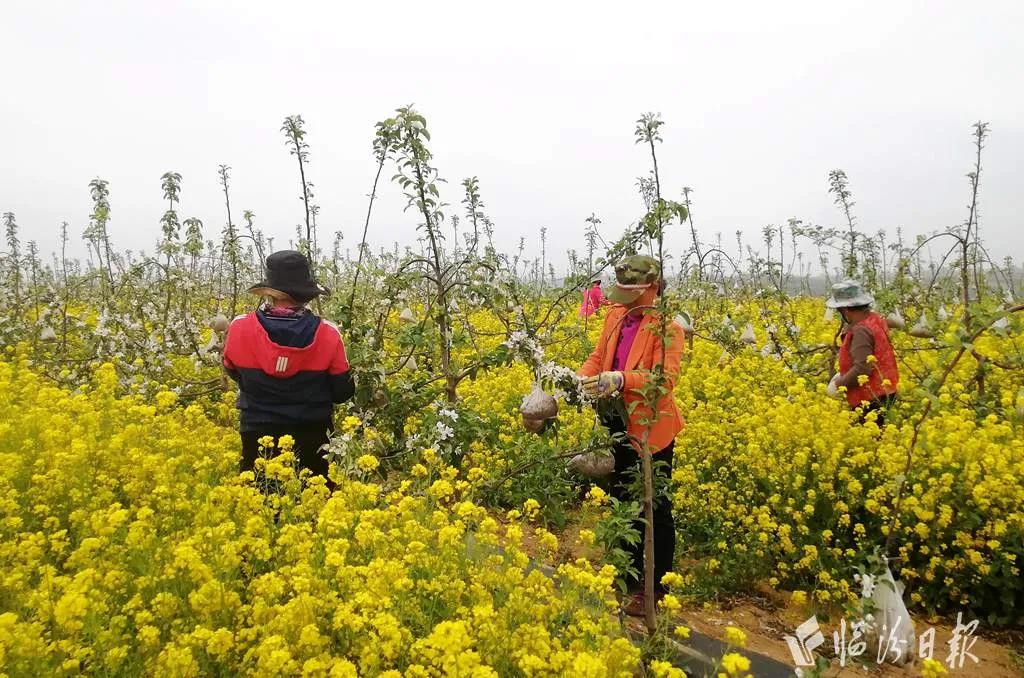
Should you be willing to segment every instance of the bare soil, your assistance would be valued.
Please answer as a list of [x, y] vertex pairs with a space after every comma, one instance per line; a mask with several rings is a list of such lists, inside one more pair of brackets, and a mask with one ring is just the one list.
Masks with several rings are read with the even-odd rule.
[[[734, 625], [747, 634], [747, 649], [792, 666], [794, 662], [784, 638], [815, 612], [810, 606], [793, 604], [788, 593], [765, 586], [753, 594], [734, 600], [684, 608], [680, 614], [680, 622], [693, 630], [716, 639], [724, 640], [725, 626]], [[961, 667], [957, 662], [949, 665], [950, 641], [956, 620], [943, 618], [929, 619], [917, 615], [913, 619], [918, 636], [932, 626], [936, 629], [933, 658], [943, 663], [950, 677], [967, 676], [974, 678], [1024, 678], [1024, 629], [996, 630], [980, 624], [972, 637], [976, 640], [968, 652], [977, 658], [977, 662], [966, 656]], [[839, 666], [839, 659], [834, 656], [832, 632], [838, 629], [839, 617], [833, 614], [834, 622], [822, 622], [820, 627], [826, 642], [815, 652], [830, 658], [831, 666], [826, 675], [832, 677], [870, 676], [875, 678], [920, 676], [920, 658], [913, 664], [899, 667], [890, 663], [865, 667], [848, 659], [845, 667]], [[580, 557], [586, 557], [592, 562], [599, 562], [599, 548], [581, 548], [577, 539], [581, 524], [571, 521], [562, 530], [555, 530], [559, 538], [559, 548], [554, 557], [555, 562], [570, 562]], [[524, 535], [524, 546], [528, 553], [537, 553], [536, 539], [528, 528]]]
[[[743, 630], [747, 636], [747, 649], [767, 656], [792, 666], [794, 662], [784, 638], [813, 613], [809, 608], [788, 603], [788, 595], [763, 591], [761, 595], [731, 603], [685, 609], [681, 612], [682, 622], [694, 630], [721, 640], [726, 626], [733, 625]], [[969, 652], [977, 658], [977, 663], [967, 656], [961, 668], [955, 661], [953, 667], [946, 663], [950, 650], [948, 645], [956, 620], [914, 618], [915, 628], [919, 635], [930, 627], [936, 628], [933, 659], [942, 662], [951, 676], [970, 676], [974, 678], [1018, 678], [1024, 675], [1024, 632], [994, 631], [981, 624], [973, 636], [976, 640]], [[833, 623], [821, 623], [826, 642], [816, 651], [831, 659], [831, 667], [825, 675], [843, 677], [867, 675], [881, 677], [920, 676], [920, 662], [902, 667], [886, 664], [865, 668], [848, 660], [846, 667], [840, 667], [838, 658], [834, 657], [832, 632], [838, 629], [838, 619]]]

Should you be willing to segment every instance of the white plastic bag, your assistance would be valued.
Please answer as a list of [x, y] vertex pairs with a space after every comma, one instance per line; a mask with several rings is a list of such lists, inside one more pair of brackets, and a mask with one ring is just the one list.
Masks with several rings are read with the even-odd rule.
[[914, 624], [902, 599], [904, 585], [895, 581], [887, 564], [884, 574], [874, 580], [874, 588], [871, 598], [875, 610], [867, 619], [865, 638], [866, 638], [869, 656], [879, 658], [881, 662], [902, 666], [913, 662], [917, 654], [917, 642]]
[[202, 349], [203, 354], [208, 354], [214, 352], [220, 352], [222, 349], [219, 338], [216, 334], [212, 334], [210, 338], [206, 344]]
[[742, 334], [741, 333], [740, 341], [748, 345], [752, 345], [756, 343], [756, 336], [753, 327], [751, 323], [747, 323], [745, 328]]
[[224, 332], [228, 330], [230, 323], [227, 317], [220, 313], [219, 313], [210, 320], [210, 327], [216, 332]]
[[890, 329], [904, 329], [906, 325], [905, 321], [899, 309], [897, 309], [886, 316], [886, 321]]
[[909, 332], [911, 336], [919, 338], [930, 338], [934, 337], [934, 333], [930, 330], [927, 313], [923, 313], [919, 319]]
[[827, 396], [834, 396], [838, 391], [837, 381], [840, 377], [840, 374], [836, 373], [831, 379], [827, 386], [826, 390]]
[[675, 320], [686, 333], [692, 333], [694, 329], [690, 315], [684, 311], [675, 317]]

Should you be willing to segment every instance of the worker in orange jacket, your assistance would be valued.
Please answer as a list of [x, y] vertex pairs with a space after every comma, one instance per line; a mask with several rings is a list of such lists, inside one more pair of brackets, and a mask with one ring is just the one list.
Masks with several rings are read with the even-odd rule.
[[[626, 438], [614, 446], [615, 467], [611, 477], [612, 495], [620, 501], [642, 501], [630, 491], [632, 476], [640, 468], [640, 454], [651, 453], [655, 466], [655, 485], [667, 485], [670, 480], [675, 436], [684, 428], [684, 422], [673, 395], [684, 345], [684, 329], [675, 321], [668, 323], [664, 338], [660, 337], [661, 317], [653, 307], [664, 286], [659, 262], [652, 257], [637, 255], [624, 258], [615, 268], [616, 282], [607, 297], [614, 305], [606, 316], [601, 334], [591, 354], [578, 371], [584, 390], [595, 397], [621, 397], [628, 414], [625, 421], [618, 415], [606, 415], [603, 422], [613, 434], [624, 433]], [[659, 599], [666, 591], [660, 579], [674, 567], [675, 529], [670, 499], [662, 495], [653, 504], [655, 594]], [[666, 393], [659, 398], [653, 413], [641, 392], [657, 365], [661, 365]], [[628, 576], [626, 581], [630, 595], [624, 608], [628, 615], [642, 616], [645, 605], [643, 589], [639, 576]], [[624, 544], [623, 548], [630, 553], [636, 573], [644, 572], [643, 540], [635, 544]], [[645, 525], [639, 515], [634, 526], [643, 534]]]

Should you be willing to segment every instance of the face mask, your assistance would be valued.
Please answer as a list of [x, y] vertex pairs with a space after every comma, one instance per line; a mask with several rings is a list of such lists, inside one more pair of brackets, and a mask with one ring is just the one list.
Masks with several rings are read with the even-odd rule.
[[630, 309], [643, 306], [648, 306], [652, 305], [654, 300], [656, 291], [652, 285], [648, 285], [646, 290], [634, 302], [629, 305]]

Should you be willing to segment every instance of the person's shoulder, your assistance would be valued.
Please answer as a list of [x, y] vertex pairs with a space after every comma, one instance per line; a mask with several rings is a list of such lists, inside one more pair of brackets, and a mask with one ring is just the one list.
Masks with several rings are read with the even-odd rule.
[[628, 310], [625, 306], [619, 304], [615, 304], [610, 306], [605, 316], [604, 325], [608, 327], [619, 322], [627, 314]]
[[868, 323], [860, 322], [850, 327], [848, 331], [854, 340], [858, 339], [873, 340], [874, 334], [874, 330]]
[[341, 331], [339, 326], [335, 323], [329, 320], [323, 318], [319, 318], [321, 326], [333, 337], [336, 336], [340, 341], [341, 337]]
[[[685, 329], [678, 317], [672, 317], [665, 325], [667, 335], [672, 342], [681, 342], [685, 337]], [[661, 320], [660, 314], [656, 313], [651, 313], [652, 323], [660, 324]]]

